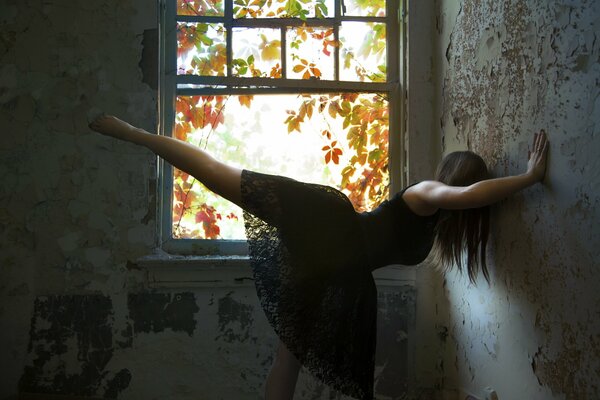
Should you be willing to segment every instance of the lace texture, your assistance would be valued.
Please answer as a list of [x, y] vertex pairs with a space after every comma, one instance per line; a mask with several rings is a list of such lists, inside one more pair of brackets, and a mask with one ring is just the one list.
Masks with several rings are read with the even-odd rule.
[[241, 185], [245, 227], [257, 293], [266, 316], [279, 338], [309, 372], [324, 383], [349, 396], [362, 400], [372, 400], [376, 338], [376, 321], [377, 299], [376, 288], [363, 251], [363, 241], [355, 212], [346, 196], [332, 187], [303, 183], [288, 178], [243, 170]]

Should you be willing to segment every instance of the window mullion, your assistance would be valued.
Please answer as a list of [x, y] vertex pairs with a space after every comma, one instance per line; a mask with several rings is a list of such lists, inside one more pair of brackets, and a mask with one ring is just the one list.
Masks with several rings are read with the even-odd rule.
[[336, 45], [334, 48], [334, 80], [339, 82], [340, 76], [340, 44], [339, 30], [341, 23], [341, 14], [342, 0], [334, 0], [335, 7], [334, 13], [334, 17], [335, 21], [334, 26], [334, 38]]
[[400, 36], [400, 32], [398, 20], [399, 6], [399, 2], [397, 1], [387, 0], [386, 19], [386, 28], [387, 58], [386, 62], [387, 68], [387, 82], [396, 82], [400, 80], [400, 67], [399, 56], [401, 44]]
[[233, 56], [232, 52], [233, 32], [232, 33], [233, 25], [233, 0], [225, 0], [225, 8], [224, 12], [225, 16], [226, 42], [226, 57], [227, 61], [226, 68], [226, 76], [232, 76], [232, 66]]
[[280, 28], [281, 42], [281, 61], [282, 77], [283, 79], [287, 79], [287, 29], [289, 29], [285, 26]]
[[[158, 133], [164, 136], [172, 136], [175, 120], [176, 89], [177, 81], [177, 19], [174, 1], [168, 1], [159, 9], [164, 22], [159, 36], [163, 47], [163, 53], [161, 57], [160, 90], [160, 111]], [[158, 242], [160, 246], [171, 239], [172, 217], [172, 189], [173, 185], [172, 166], [157, 156], [158, 181], [157, 186], [158, 193], [159, 217], [157, 222], [158, 234]]]

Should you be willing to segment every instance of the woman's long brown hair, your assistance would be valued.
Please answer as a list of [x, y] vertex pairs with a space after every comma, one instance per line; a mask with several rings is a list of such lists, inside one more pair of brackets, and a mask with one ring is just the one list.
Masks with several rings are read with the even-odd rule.
[[[489, 206], [460, 210], [446, 210], [440, 209], [440, 214], [436, 228], [436, 234], [434, 247], [436, 256], [445, 271], [449, 270], [454, 263], [460, 271], [463, 272], [463, 262], [462, 253], [466, 249], [466, 267], [470, 281], [475, 283], [480, 267], [489, 285], [489, 274], [486, 263], [486, 249], [489, 230], [489, 223], [490, 213]], [[436, 174], [436, 180], [451, 186], [467, 186], [482, 180], [488, 179], [490, 175], [484, 160], [476, 154], [470, 151], [460, 151], [447, 154], [439, 164]]]

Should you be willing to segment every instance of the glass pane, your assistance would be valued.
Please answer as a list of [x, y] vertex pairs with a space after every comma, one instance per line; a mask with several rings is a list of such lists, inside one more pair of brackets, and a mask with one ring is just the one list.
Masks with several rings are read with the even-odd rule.
[[185, 23], [179, 22], [177, 25], [177, 40], [178, 44], [177, 65], [177, 74], [184, 75], [221, 76], [226, 75], [226, 31], [223, 24], [201, 23]]
[[224, 16], [224, 4], [223, 0], [177, 0], [177, 14], [180, 15], [205, 16]]
[[299, 18], [303, 19], [308, 18], [330, 18], [334, 16], [334, 0], [233, 0], [233, 12], [234, 18]]
[[[284, 175], [298, 180], [329, 185], [338, 188], [348, 196], [358, 211], [371, 210], [388, 197], [388, 104], [384, 95], [371, 93], [334, 93], [325, 95], [183, 96], [177, 97], [176, 129], [173, 136], [205, 149], [212, 155], [230, 165], [266, 173]], [[239, 208], [207, 190], [191, 176], [175, 170], [173, 200], [173, 238], [244, 239], [242, 212]]]
[[362, 16], [385, 17], [386, 13], [386, 4], [385, 0], [342, 0], [342, 3], [345, 7], [344, 11], [344, 15], [349, 16]]
[[288, 28], [286, 41], [288, 47], [287, 56], [287, 77], [297, 79], [311, 79], [315, 78], [329, 80], [334, 80], [334, 60], [333, 55], [335, 43], [333, 29], [305, 27]]
[[232, 35], [232, 49], [233, 53], [232, 72], [234, 76], [264, 77], [281, 78], [281, 38], [279, 29], [253, 28], [254, 29], [240, 28], [234, 28]]
[[358, 22], [344, 22], [340, 28], [340, 79], [346, 81], [382, 82], [386, 82], [386, 25], [382, 23]]

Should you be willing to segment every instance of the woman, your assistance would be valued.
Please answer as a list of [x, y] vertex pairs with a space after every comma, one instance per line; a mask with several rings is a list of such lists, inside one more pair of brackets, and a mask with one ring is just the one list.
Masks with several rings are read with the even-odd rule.
[[90, 128], [100, 133], [145, 146], [177, 168], [192, 175], [208, 188], [244, 209], [244, 220], [257, 292], [263, 309], [280, 340], [277, 355], [266, 381], [265, 396], [267, 400], [293, 399], [299, 368], [303, 365], [315, 376], [345, 394], [361, 399], [373, 399], [373, 391], [377, 297], [371, 271], [390, 264], [414, 265], [422, 262], [434, 246], [440, 263], [448, 268], [454, 264], [462, 269], [462, 252], [466, 250], [466, 268], [470, 279], [474, 282], [479, 268], [489, 280], [485, 259], [489, 212], [487, 206], [542, 180], [545, 174], [548, 143], [544, 130], [536, 134], [526, 174], [490, 179], [484, 161], [473, 152], [457, 152], [447, 155], [439, 165], [436, 178], [409, 186], [371, 212], [357, 214], [348, 199], [340, 192], [330, 187], [299, 182], [288, 178], [242, 170], [223, 164], [195, 146], [173, 138], [151, 134], [111, 116], [101, 115], [90, 124]]

